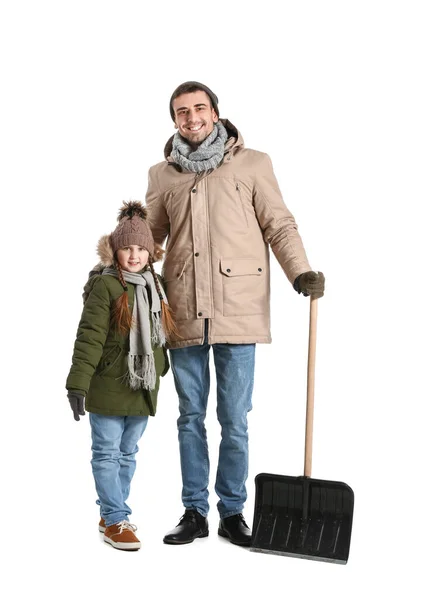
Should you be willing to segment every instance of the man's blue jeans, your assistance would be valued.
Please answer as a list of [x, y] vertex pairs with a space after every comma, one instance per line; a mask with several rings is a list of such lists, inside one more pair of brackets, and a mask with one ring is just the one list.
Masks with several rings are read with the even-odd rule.
[[[213, 352], [217, 383], [217, 415], [221, 428], [221, 439], [215, 489], [220, 500], [217, 505], [221, 519], [242, 512], [247, 495], [245, 484], [248, 474], [248, 442], [247, 413], [252, 407], [251, 402], [254, 378], [255, 344], [213, 344]], [[206, 338], [203, 345], [182, 348], [170, 350], [171, 365], [179, 401], [180, 417], [177, 421], [183, 486], [182, 491], [182, 500], [185, 508], [193, 508], [206, 517], [208, 513], [209, 456], [205, 424], [205, 420], [210, 383], [209, 360], [210, 346]]]
[[100, 507], [100, 513], [108, 526], [127, 519], [132, 511], [126, 503], [130, 490], [130, 484], [136, 468], [135, 456], [138, 450], [138, 443], [147, 425], [148, 417], [144, 416], [111, 416], [89, 413], [92, 438], [92, 457], [91, 464], [98, 498], [97, 503]]

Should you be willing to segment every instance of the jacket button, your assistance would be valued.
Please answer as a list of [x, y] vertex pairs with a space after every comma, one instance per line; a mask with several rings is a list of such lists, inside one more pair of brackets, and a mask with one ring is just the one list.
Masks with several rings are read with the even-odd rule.
[[226, 270], [228, 273], [231, 272], [231, 269], [227, 268]]
[[198, 312], [198, 316], [200, 317], [204, 314], [202, 312]]
[[199, 254], [197, 251], [195, 254], [195, 257], [198, 257], [199, 255]]
[[262, 272], [262, 268], [258, 268], [258, 271], [261, 272]]
[[196, 191], [196, 188], [193, 188], [192, 191], [192, 193], [196, 193], [197, 189]]

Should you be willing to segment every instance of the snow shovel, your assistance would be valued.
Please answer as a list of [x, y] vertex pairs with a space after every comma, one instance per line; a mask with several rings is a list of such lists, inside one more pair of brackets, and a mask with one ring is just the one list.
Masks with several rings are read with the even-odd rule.
[[347, 563], [350, 545], [354, 502], [354, 491], [345, 483], [311, 478], [314, 399], [314, 384], [317, 314], [317, 299], [311, 298], [307, 379], [307, 397], [304, 475], [296, 477], [263, 473], [257, 475], [255, 479], [256, 489], [252, 540], [250, 550], [254, 551], [343, 564]]

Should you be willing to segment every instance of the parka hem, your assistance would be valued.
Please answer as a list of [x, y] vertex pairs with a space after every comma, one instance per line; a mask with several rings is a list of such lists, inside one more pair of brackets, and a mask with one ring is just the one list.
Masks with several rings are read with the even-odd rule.
[[[260, 343], [269, 344], [273, 342], [271, 336], [264, 336], [260, 337], [236, 335], [238, 336], [227, 335], [229, 336], [211, 336], [208, 341], [209, 345], [220, 343], [227, 344], [245, 344]], [[178, 342], [173, 342], [168, 344], [168, 349], [177, 349], [197, 345], [203, 345], [203, 338], [197, 338]]]
[[91, 413], [100, 414], [108, 416], [155, 416], [156, 412], [149, 412], [148, 410], [134, 411], [114, 410], [95, 407], [90, 406], [86, 406], [86, 411]]

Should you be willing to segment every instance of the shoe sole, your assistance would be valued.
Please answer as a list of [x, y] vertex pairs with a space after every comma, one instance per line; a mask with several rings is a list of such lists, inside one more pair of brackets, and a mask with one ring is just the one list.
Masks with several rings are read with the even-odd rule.
[[99, 525], [98, 529], [100, 533], [104, 533], [106, 529], [106, 527], [100, 526]]
[[196, 539], [208, 537], [209, 533], [208, 531], [195, 536], [195, 537], [190, 540], [185, 541], [167, 540], [164, 537], [163, 541], [165, 544], [172, 545], [182, 545], [191, 543]]
[[251, 544], [251, 540], [244, 542], [240, 542], [232, 540], [228, 534], [222, 530], [220, 529], [218, 529], [218, 535], [229, 540], [232, 544], [244, 547], [249, 547]]
[[131, 542], [127, 543], [123, 542], [115, 542], [111, 539], [105, 536], [103, 538], [105, 542], [109, 544], [116, 549], [128, 551], [135, 551], [140, 549], [141, 547], [141, 542]]

